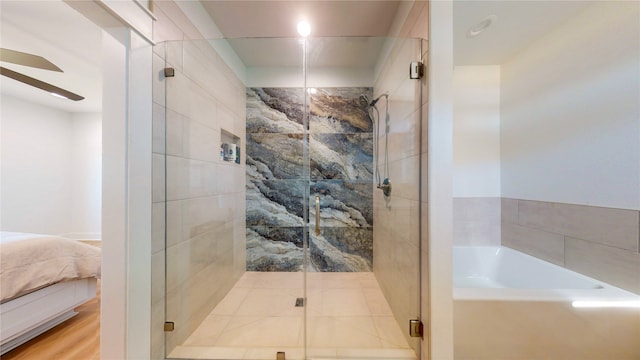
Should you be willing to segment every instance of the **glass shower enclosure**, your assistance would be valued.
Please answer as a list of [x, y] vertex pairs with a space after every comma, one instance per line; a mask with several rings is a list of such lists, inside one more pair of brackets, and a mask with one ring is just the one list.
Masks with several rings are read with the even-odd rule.
[[409, 78], [409, 63], [421, 61], [422, 41], [415, 39], [361, 37], [357, 38], [262, 38], [177, 41], [158, 44], [155, 51], [164, 88], [155, 91], [155, 116], [163, 119], [155, 134], [154, 172], [164, 175], [164, 193], [154, 197], [154, 208], [163, 213], [164, 237], [164, 292], [156, 297], [163, 303], [165, 358], [216, 359], [332, 359], [357, 356], [396, 359], [419, 359], [421, 337], [410, 337], [410, 320], [420, 320], [420, 226], [421, 82]]

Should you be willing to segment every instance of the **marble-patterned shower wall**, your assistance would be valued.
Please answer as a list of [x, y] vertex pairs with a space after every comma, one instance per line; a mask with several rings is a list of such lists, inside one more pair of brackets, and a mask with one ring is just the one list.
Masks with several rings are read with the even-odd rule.
[[[303, 243], [306, 219], [309, 219], [309, 260], [306, 266], [309, 271], [336, 272], [371, 271], [373, 259], [373, 125], [360, 100], [361, 95], [372, 96], [372, 88], [318, 88], [308, 97], [309, 119], [308, 139], [304, 138], [303, 120], [305, 97], [303, 88], [247, 88], [246, 149], [247, 269], [251, 271], [302, 271], [305, 265]], [[315, 197], [320, 196], [320, 235], [315, 235]], [[305, 166], [305, 150], [309, 157], [309, 166]], [[305, 198], [309, 200], [305, 214]]]

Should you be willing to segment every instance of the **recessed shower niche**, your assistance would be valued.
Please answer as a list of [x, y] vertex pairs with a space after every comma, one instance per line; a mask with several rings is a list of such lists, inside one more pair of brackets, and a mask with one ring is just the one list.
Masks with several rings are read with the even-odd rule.
[[[166, 357], [174, 358], [231, 359], [273, 359], [281, 351], [290, 359], [358, 357], [362, 358], [419, 359], [420, 339], [409, 337], [409, 321], [420, 318], [419, 212], [421, 108], [421, 81], [410, 79], [405, 68], [412, 62], [421, 60], [422, 42], [416, 39], [364, 38], [265, 38], [170, 42], [165, 44], [165, 67], [177, 61], [176, 76], [165, 81], [167, 108], [181, 110], [184, 121], [205, 124], [220, 133], [220, 144], [229, 144], [222, 156], [210, 161], [180, 159], [181, 168], [171, 168], [178, 160], [167, 161], [167, 173], [182, 172], [186, 196], [166, 200], [166, 321], [175, 323], [175, 330], [165, 333]], [[394, 190], [388, 197], [376, 187], [376, 160], [394, 182]], [[228, 155], [230, 144], [242, 152], [239, 165]], [[232, 50], [245, 68], [238, 69], [239, 62], [227, 61]], [[377, 124], [384, 131], [378, 140], [373, 134]], [[209, 186], [208, 180], [225, 186]], [[386, 150], [376, 155], [376, 146]], [[385, 99], [376, 102], [361, 99]]]
[[241, 164], [241, 153], [242, 155], [240, 138], [228, 131], [221, 129], [220, 132], [220, 159], [232, 163]]

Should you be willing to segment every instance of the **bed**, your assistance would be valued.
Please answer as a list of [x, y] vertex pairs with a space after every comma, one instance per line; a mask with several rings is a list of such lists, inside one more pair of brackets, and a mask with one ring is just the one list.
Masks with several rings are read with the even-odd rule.
[[77, 314], [73, 309], [95, 297], [97, 280], [100, 276], [101, 252], [100, 248], [58, 236], [9, 232], [0, 232], [0, 355], [14, 348]]

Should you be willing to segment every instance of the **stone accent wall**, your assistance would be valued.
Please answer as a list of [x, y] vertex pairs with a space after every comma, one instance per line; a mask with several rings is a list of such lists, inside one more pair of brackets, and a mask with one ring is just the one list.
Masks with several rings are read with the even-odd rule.
[[[309, 220], [309, 243], [310, 259], [308, 271], [371, 271], [373, 252], [373, 202], [372, 198], [373, 158], [372, 123], [359, 99], [362, 94], [372, 97], [372, 88], [319, 88], [309, 96], [308, 103], [310, 113], [308, 135], [305, 142], [303, 125], [304, 93], [303, 88], [247, 88], [247, 154], [247, 269], [251, 271], [302, 271], [304, 266], [303, 237], [306, 216]], [[315, 196], [320, 196], [321, 233], [315, 236]], [[309, 157], [309, 167], [304, 163], [305, 147]], [[308, 197], [308, 213], [304, 213], [304, 203]]]

